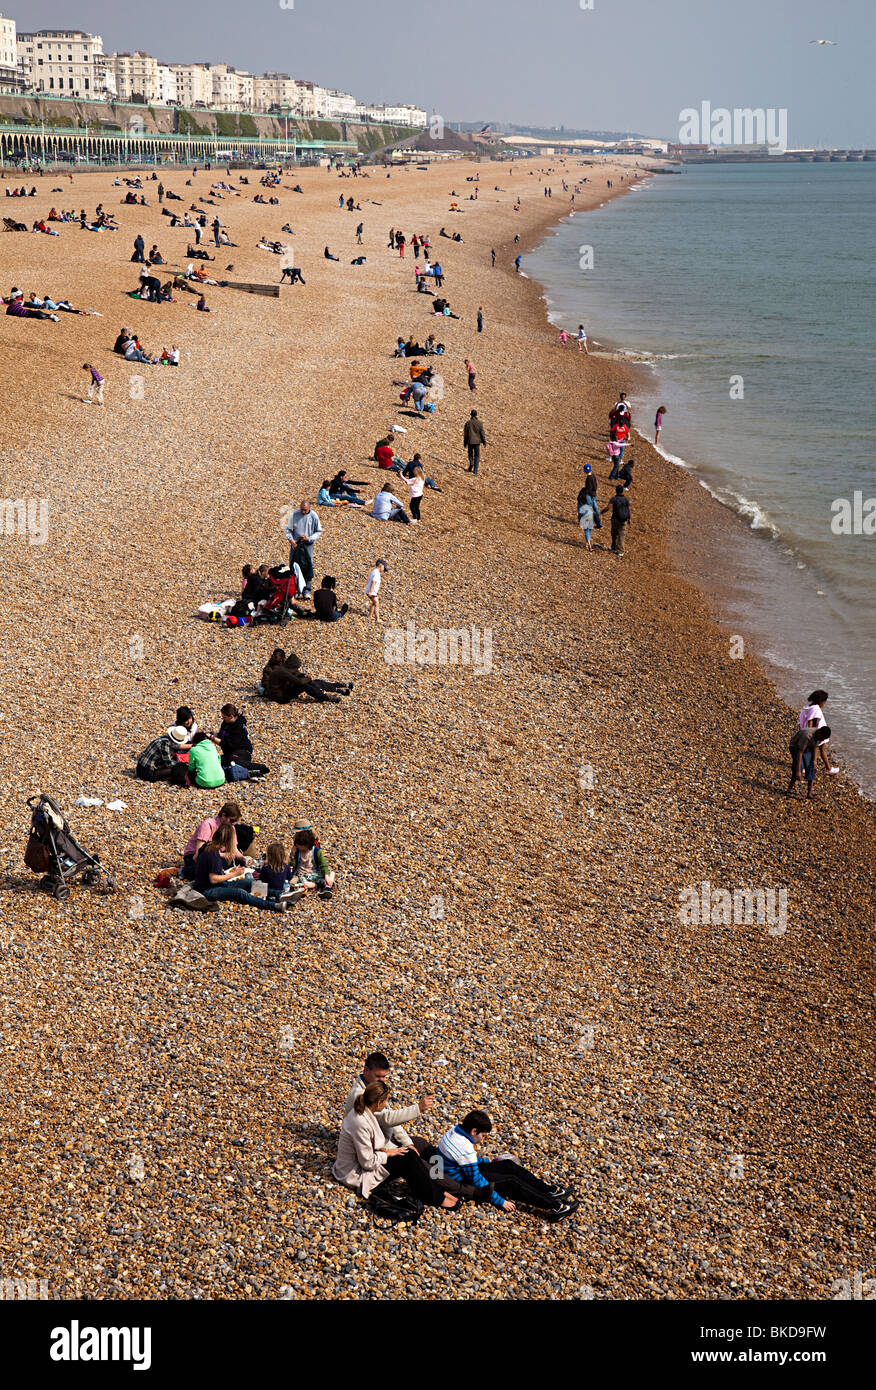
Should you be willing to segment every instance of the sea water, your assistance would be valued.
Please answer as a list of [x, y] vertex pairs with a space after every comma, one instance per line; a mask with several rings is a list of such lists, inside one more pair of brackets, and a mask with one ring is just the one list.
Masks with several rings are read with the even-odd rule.
[[872, 715], [876, 681], [876, 533], [867, 500], [876, 498], [876, 163], [764, 164], [686, 166], [681, 173], [654, 176], [596, 211], [568, 216], [525, 261], [524, 270], [544, 285], [551, 319], [574, 332], [583, 320], [591, 343], [645, 363], [633, 402], [634, 427], [652, 441], [656, 407], [667, 406], [659, 450], [674, 463], [689, 469], [728, 511], [720, 543], [687, 534], [684, 514], [671, 518], [674, 540], [734, 633], [744, 636], [765, 663], [782, 695], [796, 706], [816, 686], [829, 690], [834, 750], [871, 795], [876, 789], [876, 732]]

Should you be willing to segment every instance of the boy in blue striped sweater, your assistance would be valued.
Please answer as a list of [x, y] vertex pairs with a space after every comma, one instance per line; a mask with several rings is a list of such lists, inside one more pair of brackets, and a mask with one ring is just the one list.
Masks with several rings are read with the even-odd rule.
[[476, 1189], [475, 1200], [488, 1201], [506, 1213], [515, 1211], [518, 1203], [543, 1212], [546, 1220], [553, 1222], [560, 1221], [577, 1210], [579, 1203], [565, 1187], [544, 1183], [510, 1158], [488, 1161], [479, 1158], [477, 1149], [492, 1129], [492, 1122], [486, 1112], [478, 1110], [468, 1113], [461, 1123], [448, 1130], [439, 1142], [438, 1150], [444, 1178], [470, 1185]]

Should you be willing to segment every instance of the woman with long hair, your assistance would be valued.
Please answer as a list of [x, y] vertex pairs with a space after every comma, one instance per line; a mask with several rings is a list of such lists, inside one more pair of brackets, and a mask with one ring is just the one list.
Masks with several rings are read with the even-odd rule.
[[374, 1081], [367, 1086], [345, 1118], [340, 1132], [337, 1157], [332, 1172], [340, 1182], [356, 1190], [367, 1199], [374, 1190], [389, 1179], [403, 1177], [414, 1195], [426, 1204], [451, 1209], [457, 1205], [458, 1199], [443, 1190], [430, 1176], [429, 1169], [414, 1149], [407, 1146], [384, 1148], [387, 1141], [376, 1118], [376, 1113], [384, 1109], [391, 1089], [382, 1081]]

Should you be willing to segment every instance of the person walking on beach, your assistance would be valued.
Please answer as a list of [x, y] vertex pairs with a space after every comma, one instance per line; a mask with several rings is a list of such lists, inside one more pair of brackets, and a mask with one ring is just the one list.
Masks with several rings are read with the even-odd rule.
[[515, 259], [514, 263], [516, 272], [519, 274], [522, 257], [519, 253]]
[[357, 226], [356, 230], [357, 244], [363, 244], [363, 238], [362, 234], [364, 230], [364, 225], [361, 221]]
[[[585, 480], [583, 491], [590, 499], [594, 512], [594, 524], [597, 529], [602, 529], [602, 522], [597, 499], [598, 484], [591, 465], [587, 463], [584, 467]], [[580, 493], [579, 495], [579, 507], [580, 505]]]
[[658, 444], [663, 422], [663, 417], [668, 409], [664, 406], [660, 406], [656, 412], [655, 423], [655, 438], [654, 440], [655, 446]]
[[474, 392], [477, 390], [476, 383], [476, 372], [473, 362], [467, 357], [465, 364], [468, 376], [468, 384], [470, 392]]
[[483, 332], [483, 325], [484, 319], [482, 306], [477, 309], [477, 331], [479, 334]]
[[495, 249], [491, 249], [491, 268], [495, 268], [496, 258], [496, 253]]
[[564, 349], [566, 348], [568, 339], [568, 334], [565, 329], [562, 329], [558, 336], [559, 345]]
[[584, 533], [586, 549], [592, 552], [592, 532], [596, 523], [595, 518], [597, 511], [595, 498], [588, 494], [585, 485], [579, 492], [577, 500], [577, 512], [579, 525]]
[[612, 544], [611, 549], [620, 559], [624, 554], [624, 542], [626, 530], [631, 520], [630, 503], [622, 484], [618, 484], [615, 495], [610, 501], [607, 507], [603, 509], [603, 514], [611, 509], [611, 530]]
[[82, 370], [90, 372], [90, 379], [87, 392], [86, 403], [91, 404], [94, 399], [96, 393], [96, 403], [102, 407], [104, 404], [103, 393], [105, 384], [104, 379], [94, 366], [89, 363], [84, 363]]
[[478, 475], [481, 448], [486, 446], [485, 432], [476, 410], [472, 410], [469, 418], [464, 427], [463, 442], [468, 454], [468, 467], [466, 471]]
[[579, 324], [577, 336], [578, 352], [584, 351], [585, 355], [589, 355], [589, 352], [587, 340], [587, 335], [583, 324]]
[[387, 572], [388, 566], [385, 559], [377, 559], [374, 566], [367, 579], [365, 590], [365, 595], [369, 602], [368, 618], [374, 621], [377, 626], [381, 624], [379, 602], [379, 592], [381, 587], [383, 574]]

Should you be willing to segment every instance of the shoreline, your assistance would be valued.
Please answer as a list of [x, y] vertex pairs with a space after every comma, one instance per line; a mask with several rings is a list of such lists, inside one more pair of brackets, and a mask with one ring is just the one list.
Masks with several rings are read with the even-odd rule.
[[[842, 1267], [868, 1268], [873, 1250], [860, 1222], [872, 1198], [872, 809], [843, 778], [819, 778], [812, 805], [784, 800], [789, 714], [752, 658], [734, 661], [701, 593], [676, 572], [666, 541], [669, 511], [686, 486], [679, 469], [650, 454], [639, 465], [627, 558], [584, 553], [574, 512], [582, 462], [592, 457], [605, 506], [604, 419], [629, 367], [558, 349], [536, 281], [513, 274], [513, 232], [530, 245], [556, 216], [528, 163], [461, 165], [342, 183], [325, 171], [300, 171], [305, 196], [281, 193], [278, 208], [222, 204], [239, 248], [227, 254], [241, 280], [277, 279], [277, 260], [252, 248], [289, 218], [307, 283], [274, 299], [210, 290], [211, 315], [128, 301], [130, 245], [144, 214], [120, 206], [120, 234], [6, 238], [16, 279], [93, 304], [105, 317], [0, 325], [16, 402], [2, 461], [9, 495], [46, 494], [58, 509], [45, 549], [15, 541], [1, 572], [7, 700], [0, 732], [6, 757], [2, 959], [11, 1026], [3, 1032], [9, 1214], [0, 1259], [20, 1277], [49, 1277], [54, 1296], [173, 1298], [359, 1298], [578, 1299], [585, 1285], [599, 1298], [825, 1298]], [[474, 1104], [491, 1109], [499, 1143], [536, 1171], [567, 1175], [583, 1197], [578, 1215], [546, 1235], [531, 1217], [504, 1222], [481, 1211], [426, 1217], [406, 1234], [406, 1262], [329, 1177], [342, 1102], [366, 1050], [386, 1048], [399, 1103], [431, 1089], [438, 1101], [417, 1131], [434, 1140]], [[131, 782], [124, 770], [184, 701], [211, 727], [226, 699], [245, 704], [256, 749], [272, 776], [232, 790], [266, 841], [307, 814], [339, 873], [335, 900], [278, 917], [245, 908], [173, 916], [151, 881], [222, 797]], [[225, 631], [194, 618], [198, 602], [235, 591], [242, 562], [285, 559], [279, 512], [340, 466], [373, 484], [372, 442], [394, 421], [404, 422], [404, 457], [421, 448], [444, 494], [427, 494], [417, 535], [347, 512], [325, 515], [315, 563], [356, 611], [333, 628], [292, 624], [281, 635], [319, 676], [356, 682], [341, 706], [266, 706], [254, 693], [275, 630]], [[446, 295], [463, 320], [443, 322], [445, 397], [428, 421], [398, 411], [396, 336], [435, 328], [406, 262], [386, 251], [388, 226], [428, 231], [447, 271]], [[120, 877], [115, 901], [75, 887], [67, 911], [38, 894], [22, 866], [29, 793], [55, 793], [79, 839]], [[392, 664], [364, 618], [363, 579], [379, 553], [391, 563], [381, 595], [386, 630], [472, 628], [490, 634], [492, 666]], [[703, 886], [786, 890], [787, 930], [682, 918], [680, 895]], [[143, 368], [140, 396], [109, 349], [120, 322], [136, 325], [148, 346], [181, 343], [181, 368]], [[437, 240], [449, 194], [479, 167], [481, 199], [462, 206], [462, 245]], [[475, 403], [489, 439], [478, 478], [465, 474], [461, 426]], [[367, 201], [365, 267], [351, 268], [356, 218], [337, 211], [338, 188]], [[80, 364], [107, 366], [106, 411], [81, 406]], [[143, 229], [177, 263], [186, 235], [167, 232], [154, 205]], [[113, 201], [111, 179], [77, 176], [76, 202]], [[124, 813], [74, 807], [79, 794], [126, 801]], [[477, 1243], [478, 1281], [457, 1254], [461, 1231]], [[467, 352], [479, 370], [474, 403], [464, 380]], [[733, 1155], [743, 1155], [744, 1181], [727, 1177]], [[145, 1178], [130, 1181], [131, 1154], [143, 1157]]]
[[[785, 555], [798, 562], [806, 556], [764, 511], [760, 502], [732, 492], [725, 499], [715, 492], [717, 484], [694, 454], [679, 455], [654, 446], [647, 423], [634, 426], [635, 456], [642, 455], [646, 445], [649, 461], [656, 455], [697, 489], [694, 493], [685, 484], [673, 512], [670, 545], [679, 575], [693, 583], [708, 603], [718, 626], [745, 634], [745, 645], [750, 645], [760, 670], [765, 674], [778, 698], [792, 710], [797, 697], [814, 683], [806, 668], [805, 647], [791, 637], [795, 624], [787, 619], [776, 654], [769, 610], [764, 604], [764, 595], [719, 576], [723, 557], [732, 549], [742, 573], [765, 564], [782, 588], [784, 600], [802, 629], [807, 604], [812, 602], [817, 581], [808, 573], [809, 584], [790, 571]], [[840, 675], [833, 682], [839, 689], [834, 703], [840, 713], [834, 724], [835, 741], [847, 750], [842, 767], [861, 795], [872, 802], [876, 796], [876, 760], [860, 724], [844, 718], [843, 695], [852, 697], [852, 711], [859, 703]], [[655, 386], [663, 365], [662, 359], [615, 341], [595, 339], [601, 345], [595, 356], [625, 369], [624, 386], [634, 404], [643, 397], [656, 398]], [[569, 327], [570, 314], [551, 302], [552, 287], [540, 280], [545, 316], [551, 327]], [[543, 245], [568, 217], [568, 213], [546, 230], [534, 249]], [[841, 617], [846, 626], [853, 622], [853, 615], [847, 612]], [[705, 492], [711, 505], [704, 503], [698, 492]], [[833, 606], [843, 596], [832, 595]]]

